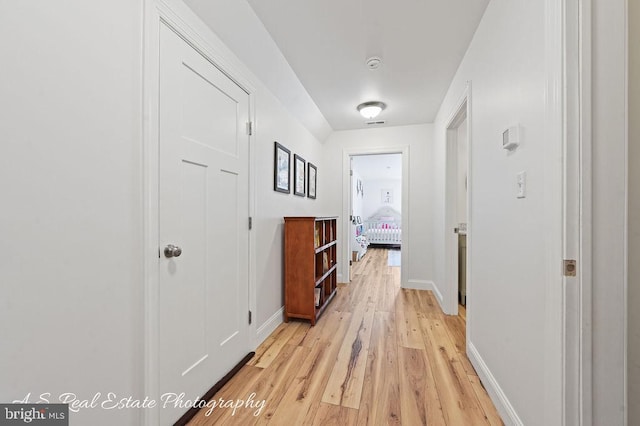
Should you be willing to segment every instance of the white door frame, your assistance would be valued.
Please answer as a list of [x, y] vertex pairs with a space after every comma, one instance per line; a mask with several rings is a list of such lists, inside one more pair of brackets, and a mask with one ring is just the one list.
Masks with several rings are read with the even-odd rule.
[[[144, 113], [142, 159], [143, 181], [143, 220], [144, 246], [142, 255], [144, 283], [143, 358], [144, 370], [140, 385], [143, 389], [143, 394], [152, 400], [159, 401], [158, 341], [159, 335], [158, 323], [159, 283], [158, 263], [159, 249], [158, 203], [159, 199], [158, 183], [159, 179], [159, 115], [158, 111], [159, 55], [159, 29], [162, 22], [166, 24], [219, 69], [249, 94], [250, 120], [254, 121], [255, 113], [254, 84], [244, 74], [242, 65], [202, 21], [181, 0], [144, 0], [143, 81], [143, 109]], [[249, 232], [249, 310], [256, 312], [255, 279], [255, 232]], [[255, 157], [252, 147], [254, 137], [250, 135], [249, 152], [249, 214], [253, 217], [255, 210], [255, 182], [256, 176], [252, 174]], [[142, 410], [142, 423], [149, 426], [159, 424], [159, 406], [152, 409]], [[247, 344], [247, 353], [256, 348], [256, 327], [255, 322], [249, 326], [249, 336]]]
[[[342, 175], [343, 189], [342, 193], [343, 197], [342, 210], [342, 241], [350, 242], [351, 236], [350, 207], [352, 192], [350, 181], [350, 160], [352, 156], [361, 155], [390, 154], [402, 154], [402, 243], [403, 259], [409, 259], [409, 242], [410, 238], [409, 211], [409, 145], [390, 146], [384, 147], [366, 148], [352, 148], [343, 150], [343, 168]], [[350, 244], [343, 244], [342, 263], [345, 267], [343, 269], [343, 277], [341, 281], [348, 282], [349, 274], [348, 266], [351, 259]], [[401, 287], [408, 287], [408, 271], [407, 262], [403, 262], [401, 269]]]
[[[349, 213], [348, 215], [352, 222], [348, 225], [352, 231], [353, 215], [353, 204], [354, 206], [353, 197], [353, 158], [349, 156], [349, 163], [350, 161], [349, 170], [349, 207], [348, 205]], [[352, 278], [352, 263], [353, 261], [351, 253], [353, 252], [353, 248], [352, 244], [353, 240], [351, 233], [349, 233], [349, 238], [345, 242], [344, 246], [347, 247], [347, 251], [349, 258], [348, 265], [349, 267], [346, 276], [345, 282], [351, 282]]]
[[[565, 316], [566, 337], [564, 345], [576, 355], [573, 359], [568, 351], [565, 360], [565, 398], [566, 403], [565, 421], [567, 425], [589, 425], [593, 424], [592, 415], [592, 275], [592, 152], [591, 85], [592, 81], [591, 0], [566, 0], [567, 4], [565, 37], [567, 45], [565, 51], [567, 101], [565, 106], [567, 121], [567, 145], [565, 159], [565, 258], [575, 257], [578, 262], [577, 278], [565, 278], [565, 284], [576, 287], [576, 291], [571, 292], [566, 287]], [[574, 323], [570, 319], [570, 313], [574, 313]], [[578, 224], [572, 219], [579, 216]]]
[[[544, 187], [545, 223], [547, 228], [545, 298], [547, 307], [545, 329], [545, 424], [592, 425], [591, 295], [592, 291], [591, 265], [592, 231], [591, 82], [591, 0], [546, 0], [545, 47], [547, 54], [546, 66], [545, 151]], [[577, 263], [577, 277], [562, 276], [561, 259], [575, 259]], [[563, 182], [559, 188], [556, 182]]]
[[457, 180], [458, 164], [458, 149], [457, 132], [461, 123], [466, 119], [468, 148], [466, 161], [468, 169], [467, 176], [467, 268], [466, 272], [467, 298], [467, 341], [470, 341], [470, 320], [469, 310], [471, 306], [472, 278], [470, 258], [469, 254], [472, 240], [471, 211], [471, 190], [472, 186], [471, 171], [472, 132], [471, 121], [471, 82], [467, 82], [466, 86], [447, 122], [445, 127], [446, 135], [445, 194], [445, 282], [448, 287], [447, 298], [444, 302], [443, 311], [449, 315], [458, 315], [458, 253], [457, 234], [454, 234], [454, 229], [457, 225], [458, 212], [457, 199], [458, 184]]

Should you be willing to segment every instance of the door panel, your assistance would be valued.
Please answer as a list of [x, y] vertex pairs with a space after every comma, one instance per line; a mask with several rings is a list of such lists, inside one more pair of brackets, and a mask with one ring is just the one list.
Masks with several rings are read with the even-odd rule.
[[[185, 132], [184, 137], [232, 155], [237, 156], [238, 150], [237, 145], [238, 139], [236, 134], [237, 130], [238, 112], [236, 108], [237, 104], [236, 100], [230, 97], [224, 92], [224, 88], [219, 88], [211, 81], [191, 68], [188, 64], [183, 63], [181, 75], [184, 93], [182, 97], [183, 127]], [[213, 72], [220, 72], [215, 68]], [[208, 118], [202, 121], [203, 116]]]
[[[180, 322], [175, 322], [169, 317], [168, 327], [179, 326], [171, 332], [180, 339], [181, 352], [176, 354], [178, 363], [175, 368], [185, 371], [199, 361], [208, 353], [206, 345], [206, 288], [207, 278], [206, 259], [207, 243], [206, 236], [196, 230], [206, 227], [207, 209], [206, 196], [207, 188], [207, 166], [189, 162], [182, 160], [181, 165], [181, 174], [180, 203], [181, 237], [177, 243], [186, 252], [182, 256], [166, 261], [170, 274], [175, 274], [178, 280], [176, 288], [181, 292], [180, 297], [173, 299], [182, 302], [180, 309], [182, 318]], [[184, 331], [179, 330], [182, 321], [191, 325]]]
[[[238, 280], [238, 265], [230, 262], [225, 262], [217, 265], [217, 273], [219, 277], [216, 289], [216, 298], [227, 301], [216, 310], [216, 316], [215, 320], [219, 345], [226, 345], [231, 344], [231, 338], [238, 331], [240, 318], [235, 315], [243, 301], [243, 295], [237, 287], [227, 285]], [[219, 245], [219, 249], [222, 253], [229, 251], [235, 252], [239, 251], [237, 231], [240, 227], [239, 220], [239, 202], [236, 198], [238, 182], [238, 175], [231, 172], [221, 171], [218, 192], [221, 199], [226, 200], [225, 208], [218, 211], [218, 222], [230, 225], [223, 230], [221, 237], [224, 244]], [[247, 319], [242, 317], [243, 323]], [[222, 258], [222, 254], [217, 258]]]
[[[160, 104], [159, 233], [160, 237], [159, 280], [159, 393], [185, 393], [184, 399], [193, 400], [200, 397], [248, 353], [248, 228], [248, 136], [244, 133], [249, 109], [248, 95], [209, 61], [163, 23], [160, 35]], [[161, 424], [171, 424], [185, 412], [186, 408], [161, 408]], [[181, 256], [167, 258], [162, 251], [170, 243], [182, 248]]]

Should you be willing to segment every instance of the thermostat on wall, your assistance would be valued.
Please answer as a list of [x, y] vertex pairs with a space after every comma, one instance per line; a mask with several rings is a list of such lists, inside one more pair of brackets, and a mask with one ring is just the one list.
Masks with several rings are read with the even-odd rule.
[[518, 125], [507, 128], [503, 133], [503, 148], [509, 150], [513, 150], [519, 145], [520, 141], [519, 126]]

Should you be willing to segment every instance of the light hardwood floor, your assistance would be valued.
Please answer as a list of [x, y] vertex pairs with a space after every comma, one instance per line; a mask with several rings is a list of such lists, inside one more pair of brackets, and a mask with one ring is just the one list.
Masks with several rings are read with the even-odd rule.
[[191, 421], [190, 425], [366, 425], [449, 425], [453, 426], [502, 425], [500, 418], [465, 353], [465, 323], [462, 317], [444, 316], [431, 292], [400, 289], [400, 267], [387, 267], [387, 250], [371, 248], [361, 262], [354, 263], [353, 283], [339, 286], [338, 293], [314, 328], [308, 322], [294, 321], [281, 325], [259, 347], [254, 358], [214, 396], [215, 400], [246, 400], [250, 394], [255, 393], [254, 401], [265, 400], [265, 404], [259, 415], [255, 417], [256, 409], [238, 408], [234, 414], [232, 408], [216, 408], [206, 417], [206, 407]]

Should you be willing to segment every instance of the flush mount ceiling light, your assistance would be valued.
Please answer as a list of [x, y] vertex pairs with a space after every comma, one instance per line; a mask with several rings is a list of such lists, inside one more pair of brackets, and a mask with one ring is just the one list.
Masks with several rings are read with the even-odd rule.
[[380, 112], [386, 108], [386, 103], [375, 101], [370, 102], [366, 102], [361, 104], [357, 106], [357, 109], [364, 118], [370, 120], [376, 117]]

